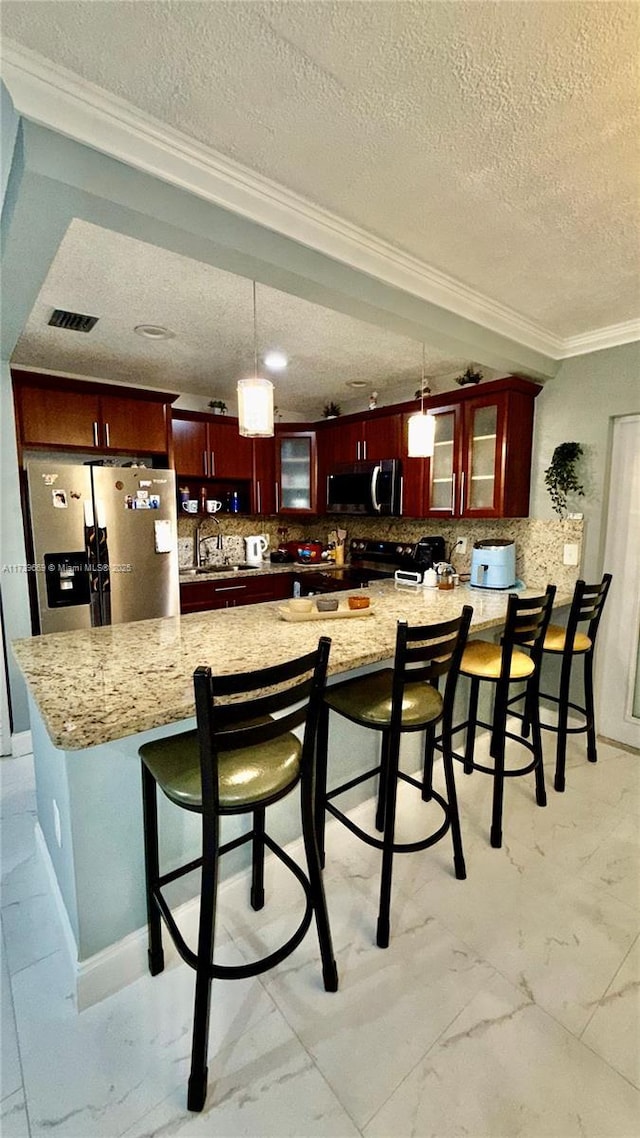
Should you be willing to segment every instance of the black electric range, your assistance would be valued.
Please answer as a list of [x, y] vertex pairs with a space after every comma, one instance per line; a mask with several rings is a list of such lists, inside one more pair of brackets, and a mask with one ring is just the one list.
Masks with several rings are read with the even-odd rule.
[[401, 542], [353, 538], [349, 544], [349, 563], [342, 569], [323, 570], [319, 567], [317, 571], [294, 575], [294, 582], [298, 582], [302, 596], [365, 587], [377, 579], [392, 578], [398, 569], [421, 572], [438, 562], [445, 560], [445, 543], [442, 537], [425, 537], [416, 542]]

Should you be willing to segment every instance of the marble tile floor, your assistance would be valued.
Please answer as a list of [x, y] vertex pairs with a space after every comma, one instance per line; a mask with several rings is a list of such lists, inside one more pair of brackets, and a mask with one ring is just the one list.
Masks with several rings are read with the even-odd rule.
[[[259, 979], [215, 984], [210, 1039], [209, 1098], [201, 1116], [186, 1110], [194, 974], [178, 961], [156, 978], [145, 977], [78, 1015], [72, 994], [73, 982], [50, 889], [34, 840], [35, 804], [31, 758], [2, 760], [2, 973], [1, 1133], [4, 1138], [94, 1138], [170, 1136], [385, 1138], [515, 1138], [632, 1138], [640, 1133], [640, 839], [640, 756], [601, 743], [599, 764], [587, 765], [579, 741], [572, 742], [565, 795], [550, 790], [547, 809], [536, 807], [530, 777], [511, 780], [506, 788], [503, 850], [488, 846], [491, 778], [456, 769], [468, 874], [465, 882], [453, 878], [449, 837], [431, 850], [395, 859], [391, 946], [384, 952], [374, 946], [379, 856], [334, 822], [329, 825], [326, 886], [341, 985], [339, 993], [325, 994], [312, 933], [285, 963]], [[238, 960], [282, 934], [290, 920], [297, 886], [269, 865], [270, 898], [261, 915], [248, 909], [244, 882], [230, 881], [221, 891], [218, 937], [221, 959]], [[402, 835], [410, 840], [433, 807], [402, 791], [399, 814]], [[357, 808], [363, 818], [372, 815], [369, 803]]]

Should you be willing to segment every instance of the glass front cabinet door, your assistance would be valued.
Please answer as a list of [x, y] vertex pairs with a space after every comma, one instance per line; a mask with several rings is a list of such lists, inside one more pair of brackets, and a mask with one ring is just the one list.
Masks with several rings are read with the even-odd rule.
[[314, 430], [313, 431], [283, 432], [276, 436], [276, 491], [277, 495], [276, 512], [287, 514], [314, 514], [316, 510], [317, 473], [316, 436]]
[[427, 486], [426, 512], [429, 516], [444, 517], [456, 516], [459, 499], [461, 423], [462, 423], [461, 408], [456, 405], [437, 409], [432, 412], [435, 420], [435, 429], [434, 452], [429, 464], [429, 472]]
[[507, 380], [499, 392], [463, 399], [457, 404], [432, 408], [436, 420], [434, 454], [429, 463], [426, 481], [425, 516], [474, 518], [523, 517], [528, 515], [530, 470], [533, 421], [533, 401], [540, 387], [514, 379], [510, 385]]
[[500, 489], [502, 484], [501, 462], [504, 440], [499, 403], [478, 400], [469, 402], [465, 410], [465, 459], [461, 476], [460, 501], [460, 516], [478, 516], [482, 517], [499, 516]]

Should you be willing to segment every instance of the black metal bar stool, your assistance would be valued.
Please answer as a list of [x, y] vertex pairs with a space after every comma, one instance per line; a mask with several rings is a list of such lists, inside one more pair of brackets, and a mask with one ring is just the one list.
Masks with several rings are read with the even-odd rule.
[[[379, 947], [387, 947], [390, 939], [390, 910], [393, 858], [395, 853], [423, 850], [435, 844], [451, 829], [456, 877], [463, 880], [466, 876], [450, 745], [453, 707], [458, 671], [472, 613], [471, 606], [465, 606], [460, 618], [432, 625], [410, 627], [404, 622], [398, 622], [394, 667], [327, 687], [318, 732], [317, 811], [321, 857], [324, 861], [324, 809], [366, 843], [382, 851], [381, 886], [376, 940]], [[380, 762], [374, 767], [326, 793], [329, 718], [329, 710], [363, 727], [382, 733]], [[427, 731], [427, 744], [425, 754], [429, 753], [434, 727], [442, 722], [443, 758], [447, 799], [432, 790], [429, 770], [420, 781], [399, 770], [400, 737], [404, 732]], [[398, 778], [417, 788], [425, 800], [434, 799], [442, 809], [442, 820], [437, 829], [421, 840], [405, 843], [395, 841], [395, 820]], [[376, 828], [384, 834], [379, 838], [362, 829], [335, 805], [336, 797], [379, 774]], [[443, 696], [435, 686], [443, 675], [447, 678]]]
[[[325, 990], [337, 991], [338, 983], [318, 854], [314, 795], [316, 735], [331, 640], [322, 636], [315, 651], [291, 661], [257, 671], [214, 678], [209, 668], [199, 667], [194, 674], [197, 729], [141, 746], [146, 887], [149, 942], [149, 965], [152, 976], [164, 969], [161, 916], [183, 960], [196, 971], [194, 1020], [188, 1109], [202, 1111], [207, 1092], [207, 1059], [211, 985], [212, 978], [239, 979], [257, 975], [282, 961], [301, 943], [315, 915]], [[251, 904], [256, 911], [264, 906], [264, 850], [269, 848], [297, 878], [305, 894], [305, 911], [296, 931], [279, 948], [258, 960], [242, 965], [224, 966], [213, 963], [216, 898], [219, 857], [246, 842], [252, 842]], [[202, 814], [202, 856], [166, 874], [159, 873], [157, 786], [176, 806]], [[265, 831], [265, 809], [292, 791], [300, 783], [302, 826], [307, 864], [307, 875]], [[187, 947], [163, 894], [164, 886], [199, 867], [201, 871], [200, 913], [197, 951]], [[239, 814], [253, 814], [251, 831], [221, 846], [219, 839], [219, 817]], [[291, 731], [304, 722], [303, 743]]]
[[[466, 730], [465, 754], [454, 753], [454, 757], [464, 763], [465, 774], [477, 770], [493, 775], [493, 801], [490, 840], [493, 847], [499, 848], [502, 843], [502, 817], [505, 778], [534, 772], [537, 804], [544, 807], [546, 803], [539, 712], [539, 677], [543, 642], [551, 614], [556, 588], [550, 585], [543, 596], [523, 598], [514, 593], [509, 596], [506, 618], [500, 644], [481, 640], [469, 641], [462, 656], [460, 674], [471, 679], [467, 721], [455, 726], [453, 734]], [[511, 706], [523, 697], [525, 701], [525, 714], [511, 713], [531, 723], [532, 741], [507, 731], [507, 717]], [[488, 724], [478, 719], [479, 686], [482, 680], [496, 685], [492, 722]], [[533, 754], [532, 762], [517, 768], [505, 769], [505, 748], [507, 738], [520, 743]], [[474, 758], [475, 738], [477, 725], [491, 730], [490, 755], [494, 762], [492, 767]], [[524, 684], [524, 690], [509, 698], [510, 684]], [[436, 746], [441, 749], [441, 740], [436, 740]]]
[[[558, 695], [540, 692], [540, 698], [558, 705], [558, 720], [556, 725], [541, 721], [542, 729], [557, 733], [556, 760], [554, 786], [556, 791], [563, 792], [565, 788], [565, 772], [567, 735], [587, 732], [587, 757], [589, 762], [595, 763], [597, 758], [593, 678], [593, 662], [598, 629], [612, 578], [611, 574], [605, 574], [600, 583], [590, 585], [579, 579], [576, 585], [566, 628], [550, 623], [543, 644], [543, 653], [562, 658], [560, 681]], [[578, 704], [569, 699], [572, 668], [574, 657], [583, 657], [583, 679], [584, 705]], [[584, 717], [579, 726], [568, 726], [568, 717], [571, 709]], [[588, 625], [585, 632], [580, 630], [580, 625]]]

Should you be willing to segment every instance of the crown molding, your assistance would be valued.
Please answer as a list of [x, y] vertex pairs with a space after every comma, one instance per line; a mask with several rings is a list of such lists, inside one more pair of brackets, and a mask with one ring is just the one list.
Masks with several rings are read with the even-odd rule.
[[617, 329], [627, 329], [625, 324], [564, 340], [506, 306], [497, 303], [407, 253], [253, 171], [137, 109], [129, 103], [5, 37], [1, 51], [3, 75], [18, 113], [31, 121], [62, 134], [268, 228], [399, 289], [556, 360], [626, 342], [615, 338]]
[[562, 355], [563, 359], [640, 341], [640, 318], [594, 330], [591, 332], [565, 339], [562, 345]]

